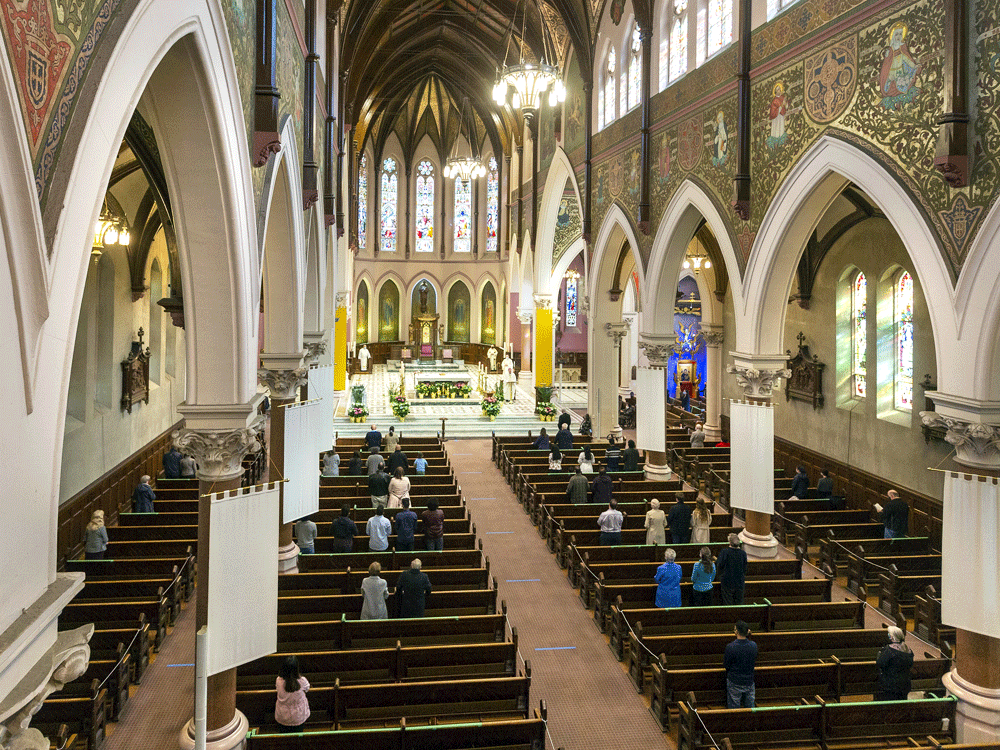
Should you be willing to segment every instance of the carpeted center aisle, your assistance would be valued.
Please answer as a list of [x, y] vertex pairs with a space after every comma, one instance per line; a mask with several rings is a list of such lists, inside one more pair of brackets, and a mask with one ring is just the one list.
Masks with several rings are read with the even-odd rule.
[[[532, 664], [531, 702], [535, 708], [541, 698], [547, 702], [552, 747], [579, 750], [614, 747], [673, 747], [675, 743], [660, 731], [643, 697], [639, 695], [607, 645], [607, 640], [594, 625], [592, 612], [584, 609], [576, 590], [569, 586], [565, 571], [561, 570], [491, 459], [490, 440], [465, 440], [446, 443], [457, 478], [498, 582], [499, 598], [507, 601], [510, 623], [518, 629], [520, 655]], [[595, 506], [594, 523], [600, 510]], [[433, 582], [433, 570], [426, 570]]]

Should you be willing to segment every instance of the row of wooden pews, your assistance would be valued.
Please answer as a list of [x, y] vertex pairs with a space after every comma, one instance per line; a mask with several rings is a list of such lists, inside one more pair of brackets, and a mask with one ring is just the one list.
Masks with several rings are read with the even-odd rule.
[[[250, 750], [280, 750], [368, 748], [539, 748], [544, 747], [546, 708], [530, 709], [531, 664], [519, 661], [517, 629], [508, 622], [506, 603], [497, 600], [496, 582], [440, 441], [403, 439], [402, 446], [411, 463], [418, 449], [430, 463], [426, 476], [408, 475], [412, 483], [411, 498], [418, 516], [432, 497], [446, 514], [444, 551], [395, 551], [393, 537], [387, 552], [369, 552], [363, 526], [372, 513], [366, 477], [325, 477], [321, 480], [320, 511], [313, 516], [319, 528], [315, 554], [299, 556], [299, 573], [279, 578], [278, 652], [237, 668], [237, 706], [249, 719], [252, 729], [246, 740]], [[414, 558], [420, 558], [433, 586], [423, 618], [397, 619], [394, 596], [390, 597], [390, 620], [360, 620], [363, 600], [360, 587], [371, 563], [377, 561], [391, 590]], [[285, 658], [296, 654], [303, 674], [310, 680], [310, 718], [299, 733], [280, 733], [274, 721], [274, 681]], [[335, 553], [328, 550], [328, 525], [347, 503], [362, 535], [356, 538], [353, 553]], [[339, 440], [342, 470], [358, 442]], [[385, 509], [390, 519], [397, 510]]]

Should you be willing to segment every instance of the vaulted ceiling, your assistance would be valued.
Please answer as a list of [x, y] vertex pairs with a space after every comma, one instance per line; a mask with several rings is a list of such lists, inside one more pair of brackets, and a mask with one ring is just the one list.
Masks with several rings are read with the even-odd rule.
[[[592, 0], [432, 0], [346, 0], [338, 12], [341, 31], [341, 70], [346, 71], [345, 118], [352, 125], [357, 147], [370, 144], [379, 155], [387, 139], [395, 132], [408, 159], [425, 135], [431, 138], [442, 158], [446, 158], [460, 130], [464, 99], [468, 100], [463, 136], [467, 134], [470, 120], [474, 118], [477, 142], [482, 149], [488, 141], [495, 152], [510, 151], [511, 144], [520, 139], [520, 116], [508, 107], [499, 108], [490, 96], [497, 69], [507, 59], [516, 63], [522, 38], [527, 59], [556, 56], [562, 62], [572, 53], [586, 78], [590, 76], [593, 20]], [[593, 0], [598, 8], [603, 0]]]

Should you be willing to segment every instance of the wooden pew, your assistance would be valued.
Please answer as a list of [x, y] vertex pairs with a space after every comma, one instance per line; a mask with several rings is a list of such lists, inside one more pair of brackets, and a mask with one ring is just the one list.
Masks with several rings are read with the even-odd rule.
[[914, 618], [913, 632], [919, 637], [929, 641], [941, 647], [951, 649], [947, 644], [955, 643], [955, 628], [942, 625], [941, 616], [941, 602], [933, 585], [928, 585], [922, 594], [916, 594], [914, 598]]
[[[369, 574], [367, 569], [359, 570], [346, 570], [338, 571], [323, 571], [303, 572], [279, 577], [279, 596], [290, 594], [304, 594], [321, 595], [355, 593], [361, 591], [361, 583]], [[487, 558], [487, 566], [482, 568], [424, 569], [431, 578], [434, 593], [450, 590], [468, 590], [488, 587], [490, 583], [489, 567]], [[392, 590], [395, 586], [403, 570], [383, 570], [380, 574]]]
[[[474, 550], [477, 542], [477, 537], [474, 523], [470, 532], [457, 532], [449, 530], [450, 519], [445, 519], [444, 549], [448, 550], [453, 549]], [[334, 538], [330, 536], [317, 536], [315, 542], [315, 549], [318, 554], [338, 554], [334, 552]], [[363, 534], [354, 537], [353, 553], [362, 553], [368, 550], [369, 538]], [[423, 533], [418, 529], [415, 539], [415, 548], [424, 544]], [[389, 547], [394, 549], [397, 542], [396, 535], [392, 533], [389, 537]], [[359, 527], [359, 531], [364, 532], [363, 528]]]
[[107, 698], [107, 689], [100, 687], [96, 679], [85, 686], [85, 695], [66, 695], [62, 692], [56, 693], [47, 698], [39, 710], [32, 719], [31, 726], [37, 728], [45, 735], [56, 734], [63, 724], [82, 741], [87, 750], [100, 750], [105, 741], [107, 716], [106, 710]]
[[178, 576], [176, 586], [180, 586], [182, 598], [187, 602], [193, 592], [196, 574], [196, 560], [188, 549], [188, 554], [176, 557], [108, 558], [101, 560], [66, 560], [66, 571], [85, 572], [87, 581], [100, 580], [139, 580], [151, 577]]
[[[878, 578], [878, 609], [885, 614], [898, 620], [900, 615], [909, 618], [913, 613], [915, 605], [915, 595], [925, 591], [927, 586], [933, 586], [938, 590], [941, 585], [941, 573], [908, 575], [901, 573], [895, 565], [890, 564], [888, 571], [879, 573]], [[866, 585], [861, 590], [865, 599], [869, 594], [869, 589]]]
[[348, 568], [363, 570], [373, 562], [379, 562], [384, 570], [408, 568], [413, 559], [421, 559], [426, 572], [432, 569], [481, 567], [485, 562], [482, 550], [482, 541], [480, 540], [476, 549], [447, 549], [440, 551], [417, 550], [413, 551], [360, 552], [344, 553], [321, 553], [300, 556], [298, 566], [300, 571], [306, 572], [328, 570], [340, 570]]
[[[810, 512], [787, 510], [782, 502], [776, 505], [776, 513], [772, 515], [772, 531], [779, 540], [786, 544], [797, 538], [801, 527], [824, 527], [840, 525], [858, 525], [872, 522], [872, 512], [862, 510], [821, 510]], [[807, 537], [807, 542], [812, 542], [812, 537]]]
[[148, 668], [150, 643], [149, 626], [143, 617], [138, 622], [137, 627], [110, 628], [99, 623], [95, 624], [95, 631], [89, 643], [93, 654], [115, 652], [119, 644], [123, 644], [132, 657], [129, 661], [131, 669], [130, 680], [131, 684], [140, 684], [144, 671]]
[[536, 708], [533, 719], [525, 719], [416, 726], [409, 726], [404, 718], [397, 727], [357, 730], [324, 731], [304, 733], [274, 733], [276, 728], [266, 727], [252, 729], [247, 736], [247, 750], [356, 750], [362, 746], [367, 750], [465, 750], [471, 748], [488, 746], [494, 750], [543, 750], [546, 742], [546, 710], [543, 700], [541, 714]]
[[873, 538], [842, 538], [832, 532], [818, 539], [820, 564], [826, 564], [836, 573], [839, 565], [852, 555], [858, 553], [859, 547], [867, 555], [901, 555], [926, 554], [936, 551], [932, 548], [929, 537], [909, 537], [884, 539], [881, 534]]
[[106, 691], [106, 715], [110, 721], [119, 721], [129, 700], [132, 669], [132, 656], [123, 642], [110, 649], [102, 649], [95, 646], [92, 638], [90, 661], [84, 674], [61, 692], [66, 695], [90, 695], [90, 683], [96, 680]]
[[[363, 602], [361, 593], [322, 596], [298, 595], [279, 595], [278, 604], [279, 627], [283, 623], [320, 621], [326, 619], [338, 619], [343, 615], [358, 620]], [[460, 591], [436, 591], [427, 598], [426, 617], [492, 614], [496, 613], [496, 588]]]
[[76, 596], [75, 601], [111, 602], [128, 601], [152, 598], [164, 601], [167, 608], [164, 618], [167, 625], [173, 626], [180, 609], [181, 598], [178, 587], [171, 585], [177, 578], [154, 578], [143, 580], [89, 580], [85, 582], [83, 590]]
[[[588, 548], [600, 546], [600, 533], [596, 523], [597, 514], [594, 518], [595, 523], [593, 529], [572, 531], [566, 530], [561, 527], [555, 528], [555, 540], [553, 544], [557, 560], [561, 567], [566, 568], [571, 562], [572, 551], [574, 546], [581, 548]], [[645, 545], [646, 531], [639, 522], [633, 529], [623, 524], [622, 537], [622, 546]], [[727, 526], [711, 526], [710, 531], [710, 544], [719, 544], [727, 541], [730, 534], [740, 532], [742, 528]]]
[[847, 558], [847, 570], [846, 589], [856, 595], [860, 595], [862, 586], [877, 584], [879, 573], [886, 571], [890, 565], [894, 565], [899, 572], [912, 575], [923, 574], [941, 574], [942, 556], [939, 554], [895, 555], [866, 555], [863, 548], [859, 547], [854, 555]]
[[165, 637], [169, 614], [169, 605], [165, 597], [153, 597], [128, 601], [82, 601], [77, 599], [67, 604], [60, 615], [60, 625], [76, 627], [88, 623], [101, 623], [101, 627], [130, 627], [142, 618], [150, 624], [150, 632], [154, 642], [154, 650], [158, 651]]
[[795, 527], [795, 545], [807, 548], [817, 546], [821, 538], [832, 533], [842, 541], [852, 538], [867, 539], [883, 536], [884, 526], [879, 522], [829, 523], [827, 524], [815, 522], [808, 516], [803, 518], [803, 524]]

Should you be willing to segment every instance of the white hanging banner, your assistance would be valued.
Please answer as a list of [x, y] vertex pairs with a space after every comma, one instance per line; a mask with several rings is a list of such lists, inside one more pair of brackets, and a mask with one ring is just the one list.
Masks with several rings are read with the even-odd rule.
[[997, 478], [948, 472], [944, 480], [943, 505], [941, 608], [942, 622], [950, 626], [1000, 639], [1000, 550], [997, 543], [1000, 538], [1000, 486]]
[[322, 404], [318, 399], [289, 405], [285, 407], [284, 446], [284, 479], [288, 480], [283, 491], [283, 506], [282, 523], [290, 523], [319, 510], [319, 459], [316, 442], [314, 423], [322, 418], [320, 412]]
[[314, 424], [316, 443], [316, 453], [322, 453], [330, 450], [333, 445], [333, 427], [336, 402], [334, 395], [334, 370], [333, 365], [324, 365], [310, 368], [308, 372], [308, 392], [311, 399], [319, 399], [321, 403], [318, 417]]
[[730, 475], [730, 502], [732, 506], [771, 515], [774, 510], [774, 442], [773, 407], [769, 404], [755, 404], [735, 400], [731, 402], [730, 417], [731, 468]]
[[210, 516], [208, 596], [208, 674], [213, 675], [275, 652], [277, 648], [278, 544], [279, 483], [271, 483], [252, 488], [215, 493], [208, 498], [211, 504]]
[[638, 449], [665, 452], [665, 370], [649, 368], [637, 367], [636, 376], [636, 393], [637, 397], [636, 420], [636, 442]]

